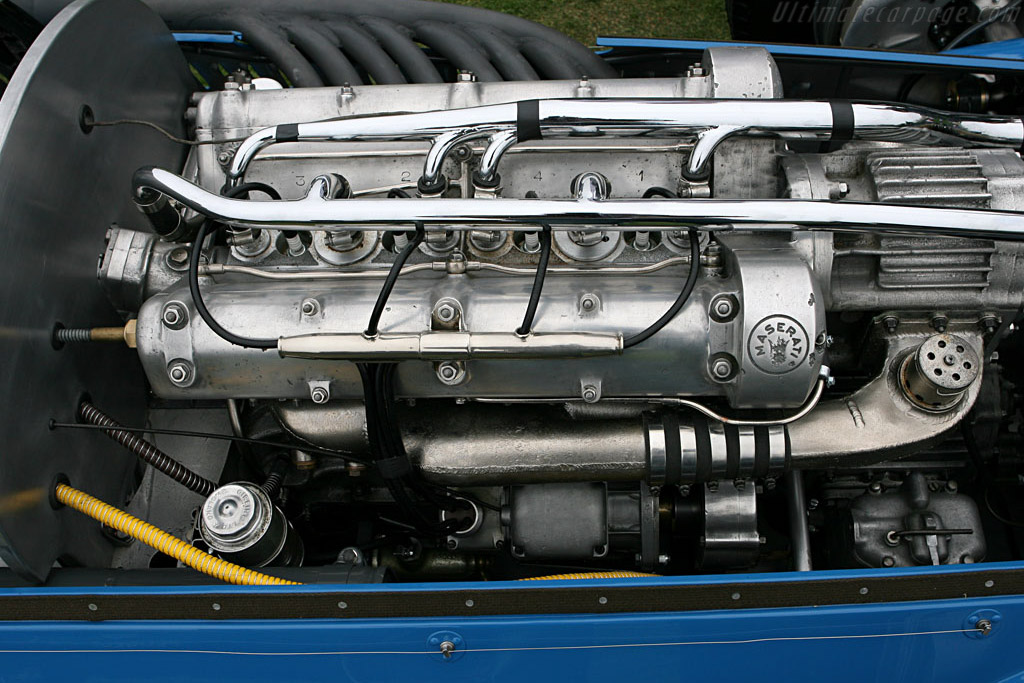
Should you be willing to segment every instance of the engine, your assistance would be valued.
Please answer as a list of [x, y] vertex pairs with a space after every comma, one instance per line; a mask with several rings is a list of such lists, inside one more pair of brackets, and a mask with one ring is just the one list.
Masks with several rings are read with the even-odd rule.
[[[196, 93], [187, 114], [196, 142], [182, 168], [141, 168], [133, 181], [138, 220], [110, 227], [99, 263], [99, 283], [129, 324], [113, 333], [135, 347], [156, 405], [187, 406], [229, 421], [236, 447], [196, 455], [193, 464], [211, 480], [185, 533], [208, 551], [246, 566], [371, 565], [410, 579], [525, 576], [591, 568], [666, 573], [744, 569], [929, 565], [984, 561], [987, 547], [978, 494], [958, 489], [957, 474], [967, 465], [960, 424], [998, 421], [1002, 410], [997, 347], [1024, 302], [1018, 211], [1024, 211], [1024, 125], [1019, 118], [945, 113], [906, 105], [785, 99], [776, 62], [760, 48], [713, 48], [682, 77], [479, 83], [470, 73], [449, 84], [286, 89], [239, 72], [221, 90]], [[80, 409], [83, 419], [116, 431], [87, 400]]]

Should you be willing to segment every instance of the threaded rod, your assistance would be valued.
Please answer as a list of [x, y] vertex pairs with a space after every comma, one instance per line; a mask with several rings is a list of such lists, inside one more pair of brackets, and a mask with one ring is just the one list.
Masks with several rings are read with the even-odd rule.
[[217, 488], [215, 483], [192, 471], [141, 437], [123, 429], [121, 425], [88, 402], [83, 402], [79, 408], [79, 416], [88, 423], [108, 428], [104, 430], [107, 435], [155, 469], [198, 494], [208, 496]]

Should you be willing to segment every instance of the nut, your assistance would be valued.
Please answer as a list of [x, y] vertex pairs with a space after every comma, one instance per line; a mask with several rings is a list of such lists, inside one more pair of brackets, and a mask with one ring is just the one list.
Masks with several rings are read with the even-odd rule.
[[437, 320], [443, 323], [452, 323], [456, 318], [457, 312], [454, 306], [448, 303], [444, 303], [437, 307], [435, 314]]
[[737, 315], [739, 308], [739, 303], [733, 295], [723, 294], [715, 297], [712, 301], [709, 312], [712, 319], [717, 322], [722, 323], [729, 322]]
[[438, 378], [444, 385], [452, 386], [460, 384], [465, 379], [465, 364], [455, 361], [446, 361], [438, 364], [436, 372]]
[[733, 371], [733, 367], [731, 362], [724, 358], [719, 358], [712, 363], [711, 369], [711, 373], [714, 378], [720, 380], [728, 379], [731, 375]]
[[305, 299], [301, 304], [300, 308], [302, 315], [310, 317], [320, 314], [321, 308], [318, 300], [310, 298], [311, 299]]
[[583, 399], [586, 403], [596, 403], [600, 398], [600, 392], [597, 386], [592, 384], [588, 384], [583, 386], [581, 394]]
[[311, 388], [310, 396], [312, 401], [316, 404], [324, 404], [328, 402], [330, 398], [330, 394], [327, 388], [322, 386], [316, 386]]
[[175, 330], [182, 329], [188, 322], [188, 313], [184, 306], [178, 302], [170, 302], [164, 306], [162, 314], [162, 322], [167, 327]]
[[175, 360], [170, 363], [167, 369], [168, 377], [173, 384], [180, 387], [187, 387], [193, 382], [194, 370], [192, 364], [184, 360]]

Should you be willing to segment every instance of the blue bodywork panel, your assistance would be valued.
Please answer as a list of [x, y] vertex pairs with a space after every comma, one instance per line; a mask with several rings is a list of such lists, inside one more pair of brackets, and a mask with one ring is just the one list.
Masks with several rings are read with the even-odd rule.
[[[250, 679], [388, 681], [403, 678], [425, 681], [538, 679], [622, 680], [640, 675], [665, 675], [673, 679], [731, 681], [787, 681], [802, 680], [1009, 681], [1024, 675], [1024, 595], [955, 600], [776, 609], [742, 609], [743, 586], [769, 582], [785, 587], [808, 581], [958, 573], [966, 582], [985, 571], [1019, 568], [1015, 563], [935, 568], [589, 581], [339, 586], [143, 588], [11, 589], [6, 595], [68, 596], [130, 594], [141, 601], [150, 596], [209, 597], [208, 611], [188, 621], [60, 621], [0, 622], [0, 680], [51, 680], [73, 670], [76, 680], [183, 680]], [[434, 592], [473, 591], [482, 596], [493, 590], [552, 591], [570, 586], [594, 589], [596, 613], [602, 609], [600, 591], [643, 581], [652, 586], [730, 584], [738, 609], [686, 612], [367, 619], [344, 619], [344, 606], [338, 606], [339, 619], [216, 620], [218, 595], [249, 595], [253, 597], [299, 593]], [[456, 644], [449, 659], [439, 652], [441, 641]], [[981, 618], [993, 624], [986, 636], [974, 627]], [[103, 619], [100, 607], [89, 618]]]
[[605, 48], [636, 48], [689, 51], [702, 51], [707, 48], [725, 46], [752, 46], [763, 47], [776, 57], [787, 57], [852, 61], [866, 64], [873, 63], [976, 69], [980, 71], [1024, 71], [1024, 39], [966, 47], [947, 52], [934, 54], [911, 53], [825, 46], [774, 44], [731, 41], [712, 41], [599, 37], [596, 44]]

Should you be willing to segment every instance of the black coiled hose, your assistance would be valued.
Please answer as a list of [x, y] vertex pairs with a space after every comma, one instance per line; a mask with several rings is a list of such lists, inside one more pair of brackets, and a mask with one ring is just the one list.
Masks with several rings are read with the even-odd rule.
[[205, 497], [210, 495], [217, 487], [215, 483], [192, 471], [144, 439], [128, 431], [122, 430], [120, 424], [88, 402], [82, 402], [79, 407], [79, 415], [81, 419], [91, 424], [108, 428], [104, 430], [107, 435], [153, 468], [194, 492]]

